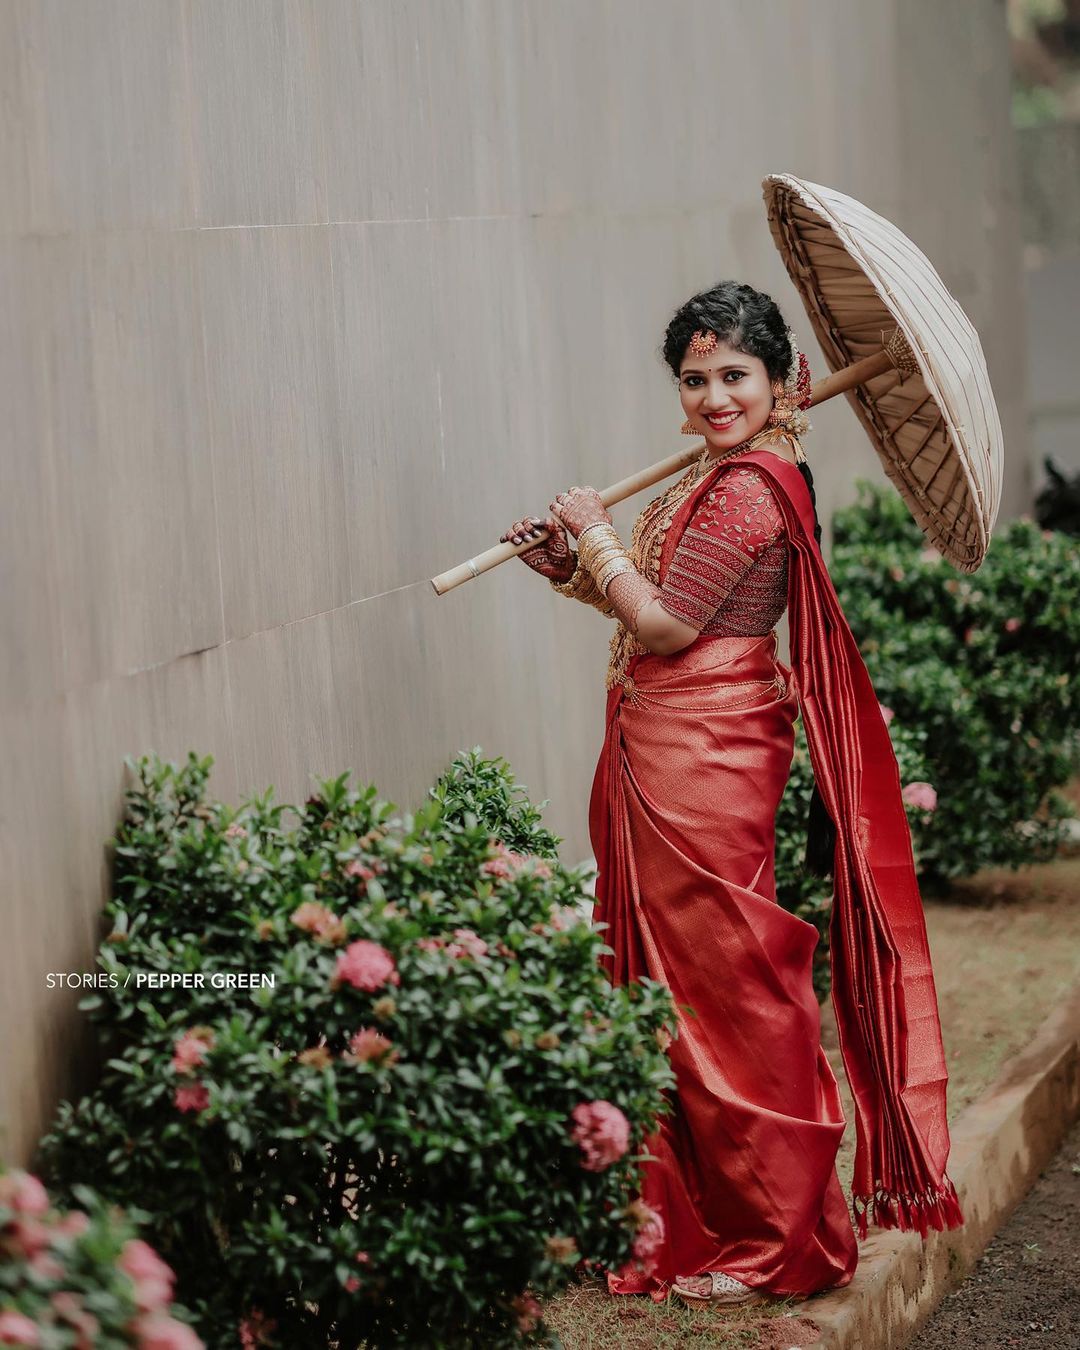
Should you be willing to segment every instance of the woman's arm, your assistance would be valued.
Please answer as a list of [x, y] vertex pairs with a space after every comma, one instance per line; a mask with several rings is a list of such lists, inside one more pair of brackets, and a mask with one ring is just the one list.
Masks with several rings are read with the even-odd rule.
[[661, 603], [662, 589], [651, 582], [635, 569], [616, 575], [609, 585], [607, 597], [614, 613], [648, 650], [658, 655], [671, 655], [685, 648], [697, 638], [699, 630], [669, 613]]
[[760, 476], [752, 468], [737, 466], [724, 473], [700, 503], [681, 538], [661, 586], [654, 585], [637, 570], [593, 489], [575, 488], [557, 498], [551, 508], [578, 539], [579, 564], [587, 567], [616, 615], [649, 651], [670, 656], [691, 644], [759, 556], [783, 531], [783, 516]]
[[551, 505], [555, 518], [578, 538], [578, 572], [591, 573], [596, 591], [606, 599], [609, 610], [649, 650], [657, 654], [670, 655], [689, 645], [698, 636], [698, 630], [664, 609], [660, 602], [663, 591], [637, 571], [620, 541], [608, 514], [595, 490], [590, 488], [573, 488], [557, 497]]

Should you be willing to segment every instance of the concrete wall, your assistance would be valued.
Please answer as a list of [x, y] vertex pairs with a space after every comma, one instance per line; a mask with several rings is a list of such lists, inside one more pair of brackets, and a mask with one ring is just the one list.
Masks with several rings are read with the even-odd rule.
[[1041, 464], [1050, 455], [1058, 467], [1073, 474], [1080, 469], [1080, 395], [1076, 378], [1080, 343], [1080, 133], [1080, 123], [1068, 122], [1027, 129], [1017, 133], [1018, 163], [1021, 192], [1027, 310], [1033, 476], [1037, 485], [1046, 479]]
[[[772, 291], [806, 345], [810, 333], [766, 230], [758, 180], [785, 170], [849, 191], [905, 228], [933, 259], [983, 333], [1010, 447], [1006, 510], [1025, 505], [1022, 331], [1003, 4], [998, 2], [667, 0], [6, 0], [0, 8], [0, 395], [5, 419], [1, 502], [0, 693], [5, 755], [0, 800], [6, 974], [0, 982], [3, 1154], [25, 1156], [85, 1048], [73, 997], [46, 990], [46, 971], [89, 969], [106, 879], [104, 842], [119, 817], [124, 753], [214, 753], [216, 792], [228, 800], [273, 783], [287, 801], [307, 795], [311, 775], [353, 769], [409, 805], [458, 749], [478, 743], [509, 758], [577, 859], [586, 853], [585, 803], [601, 732], [607, 621], [556, 596], [516, 563], [439, 600], [426, 578], [491, 544], [509, 521], [575, 481], [600, 484], [680, 447], [678, 398], [654, 354], [670, 311], [695, 289], [732, 275]], [[853, 476], [881, 471], [846, 405], [820, 410], [808, 449], [818, 467], [823, 514], [851, 496]]]

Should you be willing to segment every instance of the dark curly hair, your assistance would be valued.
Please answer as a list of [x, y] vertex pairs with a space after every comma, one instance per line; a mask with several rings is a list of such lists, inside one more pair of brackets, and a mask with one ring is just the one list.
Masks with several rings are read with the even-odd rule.
[[694, 296], [678, 309], [668, 324], [661, 353], [677, 381], [690, 338], [695, 330], [710, 330], [736, 350], [758, 358], [763, 362], [770, 380], [783, 380], [787, 375], [790, 358], [787, 324], [774, 300], [766, 294], [742, 283], [725, 280]]
[[[692, 333], [709, 329], [735, 350], [762, 360], [770, 381], [785, 380], [792, 357], [787, 325], [775, 301], [765, 293], [733, 280], [725, 280], [692, 297], [675, 312], [667, 327], [661, 353], [677, 382]], [[827, 876], [832, 871], [836, 837], [836, 831], [815, 780], [808, 813], [805, 866], [816, 875]], [[804, 461], [797, 465], [806, 483], [813, 508], [814, 537], [820, 546], [822, 532], [816, 509], [816, 497], [812, 473]]]

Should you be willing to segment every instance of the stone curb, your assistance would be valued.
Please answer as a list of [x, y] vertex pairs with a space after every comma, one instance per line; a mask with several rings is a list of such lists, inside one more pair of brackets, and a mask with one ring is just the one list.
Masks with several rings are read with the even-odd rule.
[[915, 1233], [874, 1232], [861, 1247], [858, 1270], [850, 1286], [802, 1303], [798, 1313], [814, 1322], [822, 1333], [813, 1350], [900, 1350], [911, 1341], [942, 1299], [965, 1279], [988, 1243], [1055, 1153], [1072, 1123], [1080, 1116], [1080, 991], [1079, 987], [1044, 1023], [1026, 1049], [1007, 1062], [999, 1078], [953, 1123], [950, 1169], [967, 1222], [960, 1230], [932, 1234], [924, 1244]]

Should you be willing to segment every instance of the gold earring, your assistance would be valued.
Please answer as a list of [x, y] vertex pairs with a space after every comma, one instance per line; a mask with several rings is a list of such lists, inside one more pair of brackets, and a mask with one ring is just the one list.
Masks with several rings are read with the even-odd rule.
[[682, 425], [681, 430], [681, 434], [686, 435], [692, 435], [699, 434], [692, 425], [689, 419], [686, 419]]

